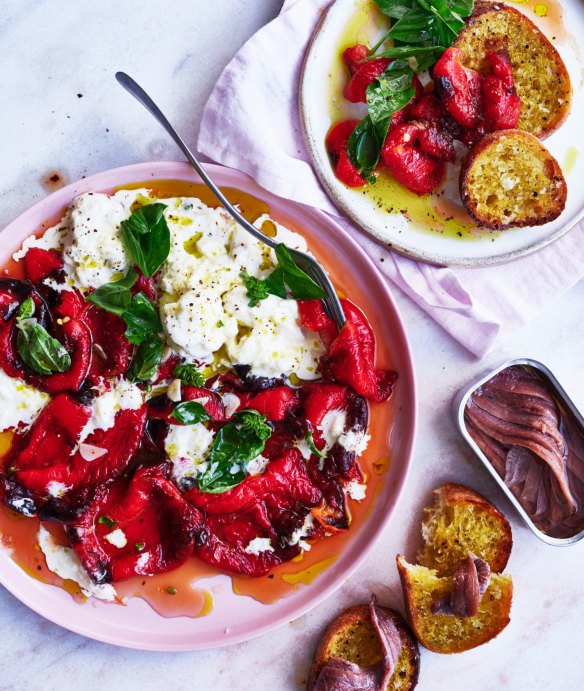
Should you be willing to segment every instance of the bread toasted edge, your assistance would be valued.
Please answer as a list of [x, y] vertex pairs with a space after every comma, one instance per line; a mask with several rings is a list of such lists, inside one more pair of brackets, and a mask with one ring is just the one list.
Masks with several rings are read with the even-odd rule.
[[[447, 647], [440, 647], [436, 645], [424, 635], [421, 625], [422, 615], [416, 605], [416, 599], [410, 571], [416, 568], [424, 568], [409, 564], [402, 555], [398, 555], [396, 559], [409, 623], [419, 642], [430, 651], [442, 654], [452, 654], [464, 652], [479, 646], [495, 638], [510, 622], [510, 613], [512, 601], [513, 589], [511, 577], [507, 575], [499, 575], [499, 578], [504, 579], [508, 586], [505, 596], [505, 603], [506, 616], [501, 619], [492, 619], [492, 627], [484, 627], [476, 631], [477, 636], [470, 640], [466, 638], [459, 639], [456, 643]], [[434, 616], [450, 616], [448, 615], [430, 615]]]
[[[511, 130], [501, 130], [487, 134], [483, 137], [471, 148], [462, 164], [459, 179], [459, 189], [463, 204], [470, 215], [480, 226], [494, 230], [504, 230], [508, 228], [533, 227], [543, 225], [556, 219], [564, 210], [567, 198], [567, 184], [560, 166], [558, 162], [544, 145], [533, 135], [523, 130], [513, 129]], [[497, 143], [503, 137], [512, 137], [526, 140], [531, 147], [537, 144], [546, 156], [553, 169], [553, 176], [558, 178], [561, 183], [560, 195], [561, 199], [560, 203], [546, 213], [534, 219], [530, 218], [507, 224], [503, 222], [493, 222], [486, 219], [478, 213], [471, 197], [470, 186], [467, 179], [473, 165], [479, 156], [485, 153], [486, 149], [490, 146]]]
[[[497, 519], [503, 530], [504, 536], [495, 559], [488, 562], [492, 571], [501, 573], [505, 568], [510, 558], [513, 543], [511, 527], [507, 518], [496, 506], [482, 495], [466, 486], [453, 483], [448, 483], [435, 489], [433, 493], [433, 504], [425, 509], [423, 523], [425, 527], [428, 513], [431, 516], [444, 511], [450, 506], [468, 503], [473, 504]], [[417, 558], [419, 563], [430, 568], [437, 568], [437, 564], [425, 563], [425, 559], [421, 559], [424, 549], [422, 548]], [[428, 539], [423, 535], [424, 544]]]
[[[334, 657], [331, 652], [333, 639], [344, 629], [348, 629], [357, 624], [370, 621], [369, 605], [358, 605], [348, 608], [329, 623], [318, 645], [311, 667], [307, 684], [307, 691], [312, 691], [322, 668], [330, 658]], [[405, 684], [400, 686], [400, 691], [411, 691], [417, 684], [419, 675], [420, 659], [418, 643], [407, 623], [399, 612], [388, 607], [377, 605], [392, 617], [394, 623], [399, 631], [403, 646], [400, 656], [406, 653], [408, 657], [409, 666], [411, 673]], [[393, 687], [390, 680], [388, 691]]]
[[569, 96], [557, 111], [555, 118], [551, 119], [544, 129], [537, 133], [532, 133], [539, 139], [545, 139], [561, 126], [567, 117], [571, 108], [573, 92], [569, 73], [564, 62], [556, 48], [534, 22], [520, 10], [500, 2], [481, 0], [476, 2], [472, 13], [467, 19], [464, 27], [459, 33], [454, 45], [458, 48], [465, 39], [467, 32], [472, 31], [478, 20], [487, 14], [496, 14], [500, 12], [507, 12], [518, 17], [520, 21], [525, 22], [529, 30], [537, 32], [546, 48], [548, 57], [554, 64], [561, 78], [562, 82], [566, 85]]

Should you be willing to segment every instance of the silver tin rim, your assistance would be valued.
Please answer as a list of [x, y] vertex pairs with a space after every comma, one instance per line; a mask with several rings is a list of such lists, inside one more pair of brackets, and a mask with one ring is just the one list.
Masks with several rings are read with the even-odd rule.
[[507, 361], [485, 375], [460, 392], [456, 397], [454, 403], [455, 420], [461, 434], [467, 443], [494, 479], [530, 529], [539, 539], [548, 544], [556, 546], [566, 546], [571, 545], [584, 538], [584, 529], [571, 537], [563, 538], [557, 538], [549, 535], [537, 528], [523, 507], [508, 487], [487, 458], [471, 437], [466, 427], [464, 419], [464, 411], [470, 395], [478, 388], [504, 369], [516, 365], [528, 365], [541, 372], [549, 382], [564, 405], [567, 407], [584, 430], [584, 418], [555, 376], [542, 362], [529, 358], [517, 358]]

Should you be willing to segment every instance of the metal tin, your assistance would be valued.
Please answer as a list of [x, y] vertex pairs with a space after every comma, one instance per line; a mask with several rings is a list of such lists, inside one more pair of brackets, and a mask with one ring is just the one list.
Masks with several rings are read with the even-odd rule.
[[557, 546], [565, 546], [573, 544], [584, 538], [584, 528], [578, 533], [570, 537], [564, 538], [552, 537], [538, 528], [485, 455], [470, 436], [465, 424], [464, 413], [467, 402], [473, 392], [503, 370], [509, 367], [517, 365], [527, 365], [537, 370], [546, 380], [555, 397], [571, 412], [575, 420], [584, 432], [584, 418], [552, 372], [544, 364], [529, 358], [517, 358], [506, 362], [488, 373], [469, 387], [460, 392], [454, 400], [454, 410], [456, 423], [463, 437], [508, 498], [528, 526], [537, 537], [546, 543]]

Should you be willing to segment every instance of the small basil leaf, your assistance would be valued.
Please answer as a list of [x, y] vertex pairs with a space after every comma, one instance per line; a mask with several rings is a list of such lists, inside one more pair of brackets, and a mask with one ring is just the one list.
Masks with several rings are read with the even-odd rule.
[[305, 437], [305, 441], [309, 448], [312, 453], [321, 458], [325, 458], [326, 454], [319, 450], [316, 446], [314, 442], [313, 435], [312, 431], [309, 431]]
[[283, 299], [287, 299], [288, 295], [285, 285], [284, 278], [284, 269], [280, 266], [270, 273], [268, 277], [264, 281], [269, 293]]
[[29, 318], [33, 316], [35, 311], [35, 304], [31, 296], [22, 302], [18, 310], [17, 315], [17, 319], [25, 319]]
[[434, 43], [433, 36], [434, 17], [426, 11], [423, 7], [417, 5], [394, 24], [388, 33], [386, 37], [408, 44], [412, 44], [428, 42]]
[[367, 87], [366, 94], [369, 116], [374, 126], [386, 118], [390, 118], [394, 113], [400, 110], [410, 102], [415, 94], [415, 89], [412, 85], [413, 71], [405, 60], [394, 60], [382, 74]]
[[86, 297], [88, 301], [107, 311], [121, 316], [130, 306], [132, 298], [130, 290], [139, 277], [137, 273], [132, 267], [123, 279], [100, 286]]
[[170, 251], [170, 232], [163, 213], [167, 206], [161, 203], [154, 203], [139, 208], [126, 220], [121, 223], [122, 235], [125, 247], [131, 259], [140, 269], [145, 276], [150, 277], [155, 274], [167, 258]]
[[381, 12], [386, 15], [395, 19], [399, 19], [411, 9], [415, 1], [416, 0], [373, 0]]
[[217, 434], [207, 460], [207, 470], [198, 479], [199, 490], [206, 493], [222, 493], [240, 484], [247, 477], [247, 465], [264, 451], [266, 441], [272, 433], [272, 429], [266, 422], [266, 416], [251, 410], [245, 410], [234, 415], [234, 420], [224, 425]]
[[381, 154], [381, 150], [390, 124], [391, 118], [387, 118], [380, 120], [374, 124], [368, 114], [356, 127], [349, 139], [348, 146], [348, 155], [353, 164], [358, 167], [360, 173], [367, 177], [371, 175], [372, 172], [377, 165]]
[[60, 342], [49, 334], [44, 327], [33, 318], [19, 318], [17, 324], [18, 331], [16, 344], [18, 352], [21, 358], [31, 369], [43, 375], [50, 375], [57, 372], [66, 372], [71, 366], [71, 359], [69, 354]]
[[149, 335], [159, 333], [162, 329], [162, 325], [158, 314], [154, 306], [143, 292], [139, 292], [132, 298], [130, 306], [122, 315], [127, 327], [125, 334], [126, 338], [132, 343], [139, 344]]
[[136, 352], [129, 371], [129, 379], [136, 381], [149, 381], [156, 373], [159, 365], [161, 361], [164, 349], [164, 342], [155, 334], [151, 334], [140, 344]]
[[186, 401], [176, 405], [169, 417], [174, 419], [183, 424], [187, 425], [196, 424], [211, 419], [211, 417], [207, 411], [201, 403], [197, 401]]
[[326, 297], [326, 292], [305, 273], [293, 260], [289, 250], [285, 244], [281, 243], [275, 247], [275, 253], [282, 271], [285, 283], [296, 300], [301, 300], [320, 299]]
[[184, 365], [176, 365], [174, 372], [174, 376], [179, 379], [186, 385], [200, 388], [204, 386], [206, 380], [203, 374], [192, 364], [186, 364]]

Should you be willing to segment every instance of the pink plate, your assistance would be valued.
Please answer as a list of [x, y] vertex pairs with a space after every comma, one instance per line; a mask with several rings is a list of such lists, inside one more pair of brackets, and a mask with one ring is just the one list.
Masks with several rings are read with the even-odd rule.
[[[412, 361], [402, 322], [386, 284], [364, 252], [341, 228], [322, 212], [281, 199], [260, 188], [253, 180], [239, 171], [208, 164], [206, 168], [220, 186], [234, 187], [260, 198], [269, 205], [271, 215], [304, 234], [314, 254], [341, 279], [335, 281], [348, 292], [358, 291], [360, 305], [365, 311], [399, 375], [394, 395], [395, 419], [390, 438], [391, 460], [378, 496], [367, 518], [350, 537], [335, 563], [309, 584], [301, 586], [273, 604], [265, 605], [249, 597], [233, 594], [229, 577], [221, 575], [197, 581], [197, 587], [212, 589], [216, 605], [211, 613], [201, 618], [163, 618], [140, 598], [132, 598], [126, 607], [91, 600], [81, 606], [62, 589], [44, 584], [28, 576], [10, 557], [5, 550], [0, 550], [0, 582], [15, 596], [34, 611], [65, 628], [100, 641], [133, 648], [164, 651], [183, 651], [213, 648], [243, 641], [267, 632], [298, 617], [324, 600], [358, 567], [387, 525], [404, 487], [412, 454], [416, 423], [415, 385]], [[201, 182], [187, 163], [157, 162], [120, 167], [82, 180], [57, 191], [24, 213], [3, 231], [0, 253], [0, 264], [4, 264], [27, 236], [36, 231], [46, 219], [53, 219], [75, 196], [88, 191], [110, 191], [115, 187], [151, 180], [177, 180]]]

